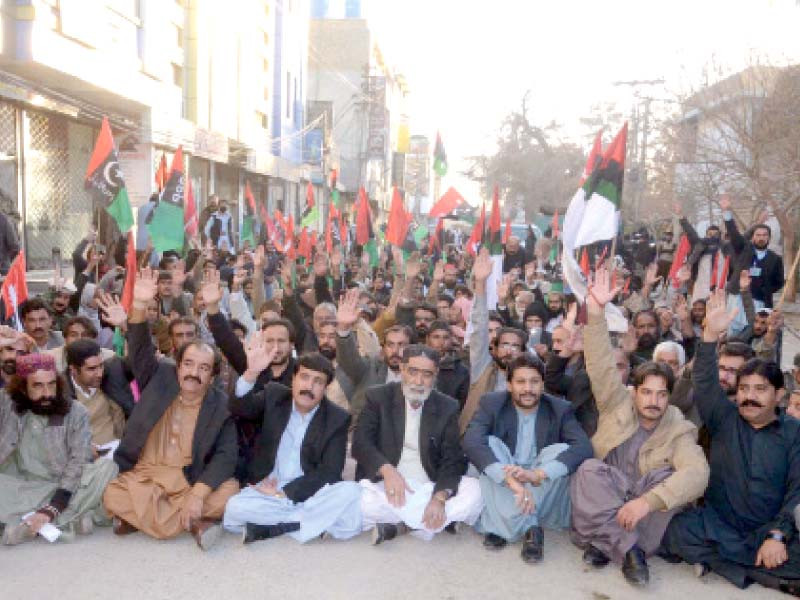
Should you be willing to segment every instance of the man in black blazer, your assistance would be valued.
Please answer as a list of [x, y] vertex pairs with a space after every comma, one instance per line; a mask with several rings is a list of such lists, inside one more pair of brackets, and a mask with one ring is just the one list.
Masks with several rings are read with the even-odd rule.
[[472, 526], [480, 514], [482, 505], [477, 479], [464, 477], [466, 462], [459, 444], [458, 420], [459, 408], [457, 401], [432, 389], [437, 376], [439, 357], [437, 352], [424, 345], [410, 345], [405, 348], [400, 368], [401, 381], [373, 387], [366, 391], [366, 401], [353, 435], [352, 454], [358, 463], [356, 474], [363, 489], [361, 507], [364, 530], [374, 527], [372, 543], [379, 544], [411, 529], [420, 537], [427, 540], [452, 522], [466, 522]]
[[593, 455], [591, 443], [576, 419], [569, 402], [544, 393], [544, 364], [529, 352], [512, 359], [508, 366], [508, 391], [485, 394], [464, 435], [463, 446], [468, 458], [481, 473], [479, 481], [485, 506], [476, 529], [486, 534], [483, 545], [490, 549], [496, 549], [524, 537], [521, 554], [523, 560], [528, 563], [539, 562], [543, 557], [543, 525], [553, 528], [567, 529], [570, 522], [569, 475], [583, 462]]
[[253, 333], [246, 347], [247, 367], [237, 382], [235, 392], [230, 401], [230, 410], [236, 416], [259, 422], [260, 432], [255, 444], [253, 458], [247, 466], [247, 480], [250, 485], [229, 501], [225, 511], [224, 526], [227, 531], [243, 534], [243, 542], [248, 543], [288, 533], [301, 543], [326, 534], [338, 539], [346, 539], [361, 533], [360, 499], [362, 490], [356, 482], [341, 482], [351, 415], [325, 398], [325, 390], [334, 377], [334, 369], [329, 360], [319, 353], [304, 354], [295, 363], [291, 389], [273, 381], [257, 392], [255, 388], [259, 375], [274, 360], [275, 348], [268, 348], [267, 331]]
[[[127, 423], [126, 430], [114, 455], [121, 475], [109, 484], [104, 495], [104, 506], [113, 518], [114, 532], [121, 535], [139, 530], [159, 539], [171, 538], [186, 530], [193, 534], [199, 546], [205, 550], [218, 539], [221, 530], [219, 523], [227, 500], [240, 490], [233, 476], [238, 452], [235, 427], [228, 411], [226, 395], [211, 383], [219, 368], [219, 357], [212, 347], [200, 341], [188, 342], [176, 351], [175, 361], [157, 359], [146, 317], [147, 305], [155, 297], [158, 273], [144, 268], [136, 279], [128, 335], [130, 361], [141, 395]], [[109, 322], [124, 320], [124, 309], [118, 304], [107, 304], [102, 308]]]

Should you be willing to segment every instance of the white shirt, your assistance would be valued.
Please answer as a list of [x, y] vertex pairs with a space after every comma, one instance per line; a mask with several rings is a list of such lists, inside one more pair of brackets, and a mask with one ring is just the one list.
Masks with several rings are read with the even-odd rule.
[[430, 480], [422, 465], [419, 450], [419, 430], [422, 410], [424, 405], [417, 409], [413, 409], [406, 400], [405, 405], [405, 429], [403, 446], [397, 468], [398, 472], [406, 479], [415, 481], [421, 483], [428, 483]]

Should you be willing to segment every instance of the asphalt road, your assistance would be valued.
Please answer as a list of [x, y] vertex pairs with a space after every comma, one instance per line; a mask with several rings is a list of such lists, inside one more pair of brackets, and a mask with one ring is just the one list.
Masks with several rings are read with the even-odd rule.
[[517, 598], [616, 600], [651, 598], [683, 598], [699, 600], [771, 600], [787, 596], [755, 586], [740, 591], [712, 573], [698, 580], [689, 564], [673, 565], [656, 558], [651, 559], [651, 585], [644, 591], [629, 586], [614, 565], [595, 571], [581, 563], [581, 552], [570, 543], [566, 534], [546, 532], [545, 561], [537, 565], [525, 565], [519, 558], [519, 543], [493, 553], [481, 547], [481, 537], [467, 529], [454, 536], [444, 532], [428, 543], [407, 535], [374, 548], [367, 533], [351, 541], [314, 541], [302, 546], [288, 537], [243, 546], [238, 536], [227, 534], [207, 554], [199, 550], [189, 535], [167, 541], [156, 541], [138, 533], [119, 538], [108, 529], [96, 529], [94, 534], [71, 543], [50, 544], [40, 539], [15, 547], [0, 547], [0, 598], [7, 600], [92, 600], [178, 600], [279, 598], [284, 599], [474, 599]]

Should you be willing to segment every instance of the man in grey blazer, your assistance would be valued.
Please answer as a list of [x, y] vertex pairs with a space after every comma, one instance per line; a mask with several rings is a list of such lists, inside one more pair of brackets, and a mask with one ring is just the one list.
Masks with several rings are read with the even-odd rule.
[[481, 473], [479, 480], [485, 506], [476, 528], [485, 534], [484, 547], [498, 549], [523, 537], [521, 556], [526, 563], [537, 563], [543, 559], [543, 526], [565, 530], [570, 524], [569, 475], [583, 462], [593, 455], [591, 443], [575, 417], [569, 402], [544, 393], [544, 364], [529, 352], [512, 359], [508, 366], [508, 391], [484, 394], [461, 442], [468, 458]]

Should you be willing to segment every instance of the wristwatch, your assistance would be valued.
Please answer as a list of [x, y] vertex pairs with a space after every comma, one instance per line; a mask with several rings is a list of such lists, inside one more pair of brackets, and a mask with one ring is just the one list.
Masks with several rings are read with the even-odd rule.
[[767, 534], [767, 539], [771, 539], [775, 540], [784, 544], [786, 543], [786, 538], [783, 533], [774, 531]]

